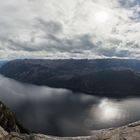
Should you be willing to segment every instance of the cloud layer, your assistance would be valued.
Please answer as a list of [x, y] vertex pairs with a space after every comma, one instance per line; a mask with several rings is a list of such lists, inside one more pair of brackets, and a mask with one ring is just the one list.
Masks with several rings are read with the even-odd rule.
[[[140, 0], [126, 0], [128, 1], [120, 0], [73, 0], [69, 1], [63, 0], [60, 1], [56, 0], [20, 0], [20, 2], [17, 0], [4, 1], [0, 0], [0, 44], [0, 58], [23, 58], [27, 57], [38, 58], [92, 58], [115, 57], [139, 58], [140, 48], [139, 50], [140, 43], [139, 39], [140, 33]], [[100, 22], [95, 18], [101, 19], [105, 17], [96, 17], [96, 15], [100, 15], [101, 11], [107, 14], [108, 18], [105, 22]]]

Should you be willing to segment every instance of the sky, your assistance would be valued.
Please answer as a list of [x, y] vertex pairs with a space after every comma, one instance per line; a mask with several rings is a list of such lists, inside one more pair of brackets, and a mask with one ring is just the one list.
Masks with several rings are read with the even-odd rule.
[[75, 58], [79, 59], [110, 58], [140, 58], [140, 0], [68, 0], [10, 0], [0, 0], [0, 58], [3, 59], [30, 58], [49, 58], [54, 59]]

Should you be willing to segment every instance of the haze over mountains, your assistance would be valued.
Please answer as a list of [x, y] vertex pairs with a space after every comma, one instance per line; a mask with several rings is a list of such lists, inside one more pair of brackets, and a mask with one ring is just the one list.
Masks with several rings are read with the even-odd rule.
[[0, 68], [9, 61], [5, 60], [2, 60], [4, 61], [0, 61]]
[[73, 91], [82, 92], [93, 95], [102, 96], [120, 97], [127, 96], [136, 96], [140, 95], [140, 85], [139, 87], [140, 81], [140, 60], [130, 59], [98, 59], [94, 60], [82, 59], [77, 60], [75, 59], [53, 60], [25, 59], [23, 60], [16, 60], [10, 61], [1, 67], [0, 71], [3, 75], [14, 79], [22, 82], [34, 84], [39, 85], [44, 85], [57, 88], [65, 88], [69, 89]]

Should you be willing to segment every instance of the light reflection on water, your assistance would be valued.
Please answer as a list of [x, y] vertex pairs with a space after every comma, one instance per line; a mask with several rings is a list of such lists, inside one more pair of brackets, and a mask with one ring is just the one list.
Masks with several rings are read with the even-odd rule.
[[89, 135], [92, 130], [96, 129], [100, 129], [119, 126], [124, 125], [130, 122], [136, 121], [140, 119], [140, 98], [127, 98], [119, 100], [115, 99], [103, 98], [82, 94], [74, 93], [71, 91], [64, 89], [60, 89], [50, 88], [43, 86], [38, 86], [23, 84], [7, 78], [0, 76], [0, 96], [1, 100], [9, 106], [13, 110], [14, 110], [18, 118], [22, 123], [25, 127], [37, 132], [44, 133], [52, 135], [66, 136]]
[[103, 122], [110, 121], [118, 120], [118, 119], [122, 118], [122, 114], [125, 114], [125, 111], [123, 110], [122, 109], [117, 103], [113, 102], [108, 99], [103, 99], [99, 105], [97, 106], [96, 110], [98, 113], [98, 115], [96, 115], [96, 119], [98, 119]]
[[[106, 99], [102, 99], [100, 103], [95, 107], [95, 106], [92, 107], [90, 113], [91, 127], [92, 128], [96, 123], [97, 129], [100, 129], [105, 128], [110, 126], [111, 127], [115, 126], [114, 124], [115, 122], [118, 126], [121, 121], [125, 121], [127, 119], [127, 115], [125, 114], [127, 114], [126, 110], [121, 107], [121, 103], [119, 101], [119, 103], [113, 100], [105, 98]], [[92, 121], [93, 120], [95, 121]]]
[[[88, 118], [89, 123], [91, 128], [96, 129], [101, 129], [105, 128], [121, 126], [126, 124], [131, 123], [131, 122], [140, 120], [140, 109], [139, 111], [140, 105], [140, 99], [138, 98], [129, 98], [118, 100], [113, 99], [103, 98], [100, 103], [95, 106], [94, 104], [90, 111], [90, 118]], [[96, 124], [96, 128], [95, 126]]]

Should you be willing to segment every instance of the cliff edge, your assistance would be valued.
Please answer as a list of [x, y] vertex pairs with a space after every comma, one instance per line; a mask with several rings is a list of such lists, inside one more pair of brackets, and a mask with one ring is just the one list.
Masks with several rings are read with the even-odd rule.
[[93, 131], [91, 136], [83, 137], [57, 137], [49, 136], [41, 134], [29, 134], [31, 135], [26, 134], [22, 134], [13, 132], [9, 133], [5, 131], [1, 126], [0, 129], [0, 140], [140, 140], [140, 121], [138, 122], [137, 122], [130, 124], [129, 125], [117, 128], [105, 129], [103, 130]]

